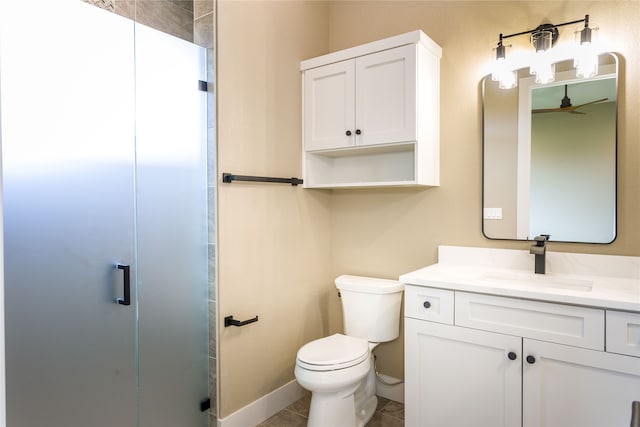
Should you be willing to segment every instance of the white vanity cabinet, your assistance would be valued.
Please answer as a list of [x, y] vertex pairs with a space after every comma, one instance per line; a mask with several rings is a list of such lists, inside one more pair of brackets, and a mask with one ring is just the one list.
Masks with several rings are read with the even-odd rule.
[[[608, 426], [628, 426], [631, 418], [631, 401], [640, 400], [640, 357], [632, 356], [640, 346], [640, 336], [635, 334], [640, 321], [640, 314], [594, 308], [419, 286], [407, 285], [405, 291], [405, 426], [520, 426], [531, 427]], [[605, 340], [605, 319], [616, 319], [607, 323]], [[620, 354], [607, 351], [610, 346]], [[612, 328], [624, 329], [613, 332]]]
[[439, 61], [442, 50], [420, 30], [409, 33], [337, 52], [302, 62], [303, 80], [303, 174], [305, 187], [327, 188], [402, 185], [439, 185]]

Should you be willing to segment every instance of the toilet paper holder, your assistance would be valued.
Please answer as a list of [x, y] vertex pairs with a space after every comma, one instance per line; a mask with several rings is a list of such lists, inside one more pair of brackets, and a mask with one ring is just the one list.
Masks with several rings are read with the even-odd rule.
[[248, 324], [253, 323], [258, 321], [258, 315], [253, 318], [242, 321], [241, 321], [234, 319], [232, 315], [224, 317], [224, 325], [225, 327], [234, 326], [239, 327], [244, 326]]

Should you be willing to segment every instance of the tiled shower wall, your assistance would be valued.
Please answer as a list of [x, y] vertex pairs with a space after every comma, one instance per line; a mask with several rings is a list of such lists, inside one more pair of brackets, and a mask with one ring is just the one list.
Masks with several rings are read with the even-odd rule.
[[215, 191], [216, 182], [215, 115], [215, 106], [213, 89], [215, 76], [214, 69], [214, 0], [81, 0], [140, 23], [196, 44], [207, 49], [207, 79], [209, 83], [209, 90], [207, 98], [208, 181], [208, 217], [209, 281], [209, 360], [211, 409], [211, 426], [217, 425], [217, 364], [216, 341], [216, 227], [215, 214], [216, 210]]
[[206, 48], [213, 48], [213, 0], [81, 0], [133, 20], [140, 23], [191, 42]]

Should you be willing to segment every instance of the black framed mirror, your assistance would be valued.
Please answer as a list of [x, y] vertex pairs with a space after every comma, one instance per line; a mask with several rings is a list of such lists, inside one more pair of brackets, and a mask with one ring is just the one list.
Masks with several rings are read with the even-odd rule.
[[483, 115], [483, 234], [489, 239], [531, 240], [536, 235], [549, 234], [552, 241], [610, 244], [616, 237], [617, 115], [618, 83], [618, 58], [614, 53], [599, 54], [598, 74], [589, 78], [576, 78], [572, 60], [557, 63], [555, 81], [542, 85], [536, 84], [527, 67], [517, 71], [518, 86], [511, 89], [500, 89], [497, 82], [487, 76], [482, 80]]

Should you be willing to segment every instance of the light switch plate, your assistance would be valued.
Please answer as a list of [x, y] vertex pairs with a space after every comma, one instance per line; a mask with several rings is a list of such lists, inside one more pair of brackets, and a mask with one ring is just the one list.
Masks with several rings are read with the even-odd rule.
[[501, 220], [502, 218], [502, 208], [484, 208], [484, 219], [490, 219]]

